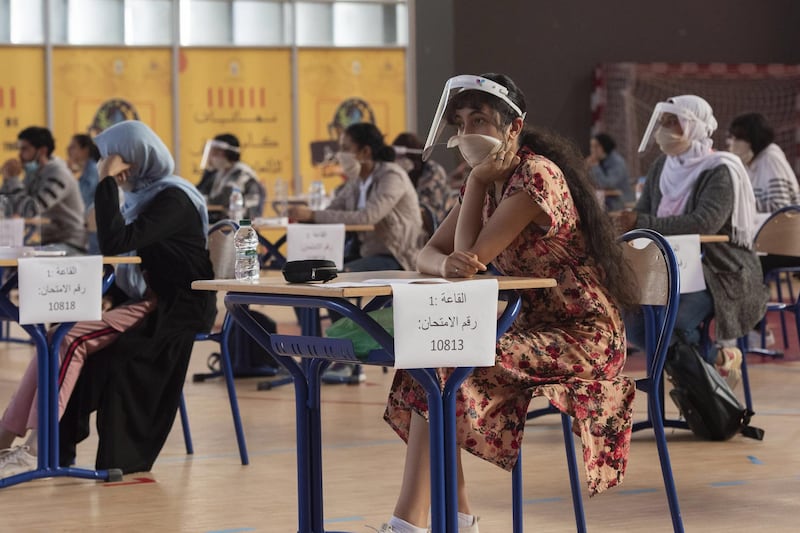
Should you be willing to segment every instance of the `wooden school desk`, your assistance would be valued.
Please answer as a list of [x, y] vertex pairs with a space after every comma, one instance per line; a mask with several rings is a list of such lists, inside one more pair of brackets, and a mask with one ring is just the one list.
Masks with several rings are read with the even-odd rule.
[[[31, 480], [49, 477], [72, 477], [118, 481], [122, 478], [121, 472], [115, 469], [107, 470], [95, 470], [71, 467], [59, 467], [58, 399], [59, 347], [64, 337], [75, 323], [70, 322], [58, 324], [48, 345], [46, 324], [34, 324], [21, 326], [30, 336], [35, 346], [38, 365], [37, 387], [38, 427], [38, 465], [35, 470], [0, 479], [0, 488]], [[0, 289], [0, 319], [19, 322], [19, 309], [11, 299], [11, 292], [17, 285], [17, 274], [15, 271]], [[109, 256], [102, 259], [105, 267], [103, 282], [104, 293], [113, 280], [113, 264], [138, 264], [142, 260], [137, 256]], [[18, 264], [17, 259], [0, 259], [0, 268], [16, 268]]]
[[[332, 287], [321, 284], [290, 284], [277, 277], [268, 277], [253, 283], [231, 280], [213, 280], [195, 281], [191, 287], [199, 290], [226, 291], [225, 304], [233, 319], [292, 374], [295, 387], [297, 427], [298, 501], [298, 524], [300, 533], [324, 533], [320, 403], [320, 371], [330, 362], [343, 362], [385, 366], [392, 366], [394, 362], [394, 339], [366, 313], [384, 306], [391, 300], [392, 289], [389, 284], [354, 287]], [[409, 372], [426, 391], [428, 397], [431, 465], [431, 518], [434, 533], [455, 533], [457, 529], [455, 414], [455, 392], [473, 368], [460, 368], [455, 370], [441, 391], [436, 369], [410, 369]], [[382, 349], [371, 351], [366, 361], [356, 358], [350, 340], [320, 337], [315, 318], [309, 317], [301, 321], [302, 335], [269, 334], [258, 323], [248, 309], [251, 304], [288, 306], [316, 311], [321, 308], [335, 311], [355, 321], [381, 345]], [[553, 287], [557, 284], [554, 279], [493, 276], [478, 276], [472, 279], [497, 278], [502, 299], [509, 300], [498, 322], [497, 334], [502, 335], [512, 323], [520, 309], [521, 301], [516, 289], [533, 289]], [[393, 271], [342, 273], [334, 282], [357, 282], [369, 279], [426, 279], [432, 277], [413, 272]], [[362, 309], [351, 303], [348, 298], [373, 298]], [[459, 278], [450, 281], [470, 281]]]

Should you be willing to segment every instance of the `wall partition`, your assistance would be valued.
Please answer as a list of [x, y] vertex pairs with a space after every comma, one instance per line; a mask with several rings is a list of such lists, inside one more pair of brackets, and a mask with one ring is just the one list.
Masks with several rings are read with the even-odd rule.
[[56, 155], [63, 157], [70, 137], [76, 133], [95, 133], [120, 120], [135, 118], [148, 123], [174, 152], [179, 173], [196, 183], [201, 176], [200, 159], [205, 140], [219, 133], [232, 133], [240, 137], [243, 160], [253, 166], [270, 192], [276, 178], [290, 179], [297, 194], [306, 190], [311, 180], [322, 179], [334, 187], [340, 179], [323, 171], [319, 164], [331, 152], [343, 128], [358, 120], [372, 120], [386, 135], [388, 143], [400, 132], [413, 129], [415, 117], [408, 110], [414, 92], [411, 84], [413, 33], [409, 20], [414, 0], [115, 0], [0, 0], [0, 60], [4, 74], [0, 89], [0, 160], [16, 156], [16, 133], [28, 125], [48, 125], [56, 137]]

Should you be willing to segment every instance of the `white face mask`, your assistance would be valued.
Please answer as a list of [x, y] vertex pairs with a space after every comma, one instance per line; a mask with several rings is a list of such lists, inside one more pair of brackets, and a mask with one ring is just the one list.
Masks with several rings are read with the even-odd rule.
[[683, 153], [688, 150], [691, 144], [689, 140], [684, 138], [683, 136], [663, 127], [659, 126], [654, 133], [654, 137], [662, 152], [671, 156], [676, 156]]
[[341, 152], [341, 151], [336, 154], [336, 158], [340, 165], [345, 176], [349, 179], [355, 179], [360, 176], [361, 168], [361, 164], [353, 153], [349, 152]]
[[728, 140], [728, 148], [730, 152], [740, 157], [743, 163], [747, 165], [752, 161], [754, 154], [750, 143], [744, 140], [738, 139], [731, 140]]
[[465, 134], [461, 135], [455, 135], [448, 140], [447, 147], [450, 148], [457, 146], [463, 158], [470, 167], [474, 168], [490, 156], [496, 153], [501, 149], [503, 142], [499, 139], [490, 136], [479, 134]]

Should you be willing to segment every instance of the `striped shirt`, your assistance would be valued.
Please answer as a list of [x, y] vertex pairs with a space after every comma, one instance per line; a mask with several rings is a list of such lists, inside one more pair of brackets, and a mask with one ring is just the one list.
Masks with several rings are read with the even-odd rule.
[[800, 188], [796, 177], [789, 163], [780, 147], [773, 143], [759, 153], [749, 165], [748, 170], [751, 180], [756, 201], [757, 211], [761, 213], [771, 213], [787, 206], [800, 204]]
[[84, 206], [78, 183], [62, 159], [53, 157], [34, 173], [25, 176], [21, 183], [19, 177], [5, 179], [0, 194], [5, 194], [11, 201], [14, 213], [26, 218], [40, 216], [47, 220], [42, 224], [41, 237], [42, 244], [65, 243], [80, 249], [86, 250], [86, 235], [84, 215]]

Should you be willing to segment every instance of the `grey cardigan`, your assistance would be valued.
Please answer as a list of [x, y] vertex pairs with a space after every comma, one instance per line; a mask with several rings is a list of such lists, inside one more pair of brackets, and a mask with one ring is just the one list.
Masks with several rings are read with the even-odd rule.
[[[729, 243], [704, 243], [703, 267], [704, 277], [714, 302], [717, 339], [736, 339], [747, 333], [765, 314], [768, 297], [759, 260], [754, 251]], [[662, 196], [659, 185], [661, 173], [667, 157], [663, 156], [656, 160], [648, 173], [642, 194], [635, 209], [638, 213], [636, 227], [654, 229], [665, 235], [688, 234], [718, 234], [732, 236], [731, 216], [733, 207], [734, 193], [729, 172], [724, 164], [701, 173], [683, 215], [659, 218], [655, 215]]]
[[314, 212], [314, 222], [319, 223], [370, 224], [375, 225], [375, 231], [360, 233], [360, 252], [362, 257], [386, 254], [391, 254], [402, 266], [405, 270], [415, 270], [422, 224], [417, 193], [405, 171], [398, 164], [386, 162], [378, 162], [373, 172], [373, 181], [367, 192], [365, 209], [357, 209], [359, 194], [359, 180], [349, 180], [336, 195], [326, 210]]

